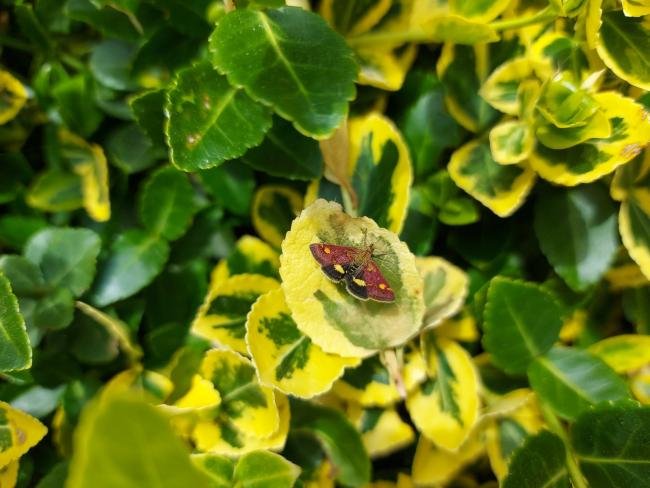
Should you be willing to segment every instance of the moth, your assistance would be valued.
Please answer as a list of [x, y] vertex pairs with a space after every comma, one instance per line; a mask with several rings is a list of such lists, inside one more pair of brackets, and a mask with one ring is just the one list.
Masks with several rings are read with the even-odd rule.
[[315, 243], [310, 245], [310, 250], [313, 256], [320, 265], [323, 272], [328, 278], [337, 283], [344, 280], [349, 293], [355, 297], [362, 300], [370, 299], [381, 302], [393, 302], [395, 298], [394, 292], [373, 260], [374, 245], [370, 245], [360, 248], [336, 245], [328, 243]]

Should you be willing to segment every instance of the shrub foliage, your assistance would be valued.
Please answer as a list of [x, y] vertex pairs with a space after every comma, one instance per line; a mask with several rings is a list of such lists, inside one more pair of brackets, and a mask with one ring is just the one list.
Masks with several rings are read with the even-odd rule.
[[[0, 21], [0, 481], [1, 487], [288, 487], [369, 486], [642, 487], [650, 481], [650, 143], [650, 3], [646, 0], [319, 0], [143, 0], [4, 0]], [[392, 301], [361, 300], [323, 274], [309, 247], [314, 242], [371, 250], [375, 275], [347, 276], [348, 288], [390, 285]], [[339, 254], [328, 274], [351, 272]]]

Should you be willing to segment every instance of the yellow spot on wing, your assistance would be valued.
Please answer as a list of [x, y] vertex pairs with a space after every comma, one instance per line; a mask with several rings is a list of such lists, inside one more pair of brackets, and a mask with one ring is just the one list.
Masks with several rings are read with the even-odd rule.
[[356, 284], [360, 286], [366, 286], [366, 282], [363, 280], [358, 278], [354, 278], [353, 280], [355, 283]]
[[331, 253], [331, 249], [328, 247], [324, 247], [324, 251], [326, 254], [330, 254]]
[[387, 287], [385, 283], [381, 283], [378, 285], [381, 290], [385, 290]]
[[340, 273], [344, 273], [345, 271], [343, 267], [339, 264], [335, 264], [334, 267], [335, 270]]

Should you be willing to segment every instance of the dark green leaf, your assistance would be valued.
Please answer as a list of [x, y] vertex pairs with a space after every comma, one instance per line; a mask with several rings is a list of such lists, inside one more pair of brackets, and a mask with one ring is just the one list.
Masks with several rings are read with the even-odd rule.
[[130, 104], [136, 120], [139, 126], [156, 146], [165, 147], [164, 130], [165, 118], [164, 111], [166, 90], [161, 89], [157, 90], [153, 90], [141, 93], [137, 95], [130, 100]]
[[237, 10], [228, 14], [220, 20], [210, 39], [210, 48], [214, 65], [236, 86], [243, 86], [251, 97], [273, 107], [278, 114], [291, 121], [300, 132], [318, 138], [326, 138], [340, 125], [348, 111], [348, 103], [355, 95], [354, 83], [357, 69], [352, 52], [341, 36], [331, 29], [320, 16], [297, 7], [284, 7], [265, 11]]
[[67, 327], [72, 321], [74, 312], [74, 297], [70, 290], [66, 288], [57, 288], [37, 302], [31, 317], [31, 325], [43, 329], [59, 329]]
[[311, 180], [320, 178], [323, 170], [323, 159], [318, 143], [312, 139], [304, 136], [294, 129], [290, 123], [276, 116], [273, 120], [273, 124], [261, 145], [251, 149], [239, 159], [255, 169], [272, 175], [290, 179]]
[[117, 90], [128, 90], [136, 87], [130, 76], [131, 67], [135, 52], [135, 45], [124, 41], [108, 39], [101, 42], [94, 47], [89, 62], [89, 67], [96, 80], [108, 87]]
[[38, 266], [29, 260], [21, 256], [9, 255], [5, 255], [0, 258], [0, 270], [10, 282], [13, 292], [19, 296], [33, 294], [42, 291], [44, 284], [43, 276]]
[[607, 405], [599, 407], [592, 411], [586, 412], [579, 417], [571, 429], [571, 441], [581, 469], [592, 488], [629, 487], [650, 487], [650, 407], [639, 408]]
[[583, 290], [599, 281], [612, 262], [620, 244], [616, 214], [616, 209], [605, 187], [599, 184], [591, 184], [569, 189], [557, 189], [544, 192], [536, 201], [535, 230], [542, 250], [558, 274], [576, 291]]
[[225, 160], [235, 158], [244, 154], [246, 150], [261, 143], [264, 134], [271, 125], [271, 115], [268, 108], [254, 101], [242, 90], [230, 85], [226, 77], [221, 75], [207, 62], [200, 62], [194, 66], [181, 71], [172, 87], [167, 94], [166, 110], [169, 118], [166, 132], [172, 163], [182, 170], [190, 171], [217, 166]]
[[47, 222], [41, 217], [37, 216], [15, 215], [7, 215], [0, 218], [0, 243], [4, 246], [17, 250], [21, 250], [32, 235], [47, 226]]
[[611, 400], [620, 400], [629, 398], [629, 391], [625, 382], [608, 366], [602, 360], [583, 350], [571, 349], [563, 347], [554, 347], [547, 354], [536, 359], [531, 365], [528, 371], [530, 384], [542, 401], [549, 404], [557, 414], [564, 418], [572, 420], [585, 411], [592, 405], [602, 401]]
[[138, 230], [130, 230], [118, 236], [112, 246], [109, 257], [101, 266], [93, 293], [93, 302], [99, 306], [104, 306], [130, 296], [137, 292], [152, 281], [154, 277], [160, 273], [168, 257], [169, 247], [166, 241]]
[[369, 459], [358, 432], [341, 412], [325, 407], [294, 399], [291, 404], [291, 428], [308, 431], [319, 440], [337, 471], [337, 479], [341, 484], [349, 486], [358, 486], [369, 482], [370, 478], [371, 467]]
[[566, 464], [566, 451], [562, 440], [556, 435], [548, 431], [543, 431], [534, 437], [530, 437], [523, 446], [514, 452], [509, 468], [509, 472], [502, 484], [503, 488], [570, 488], [570, 484]]
[[150, 167], [158, 160], [165, 159], [167, 155], [165, 150], [161, 147], [155, 146], [144, 132], [136, 125], [132, 123], [128, 123], [110, 132], [106, 140], [105, 148], [109, 162], [122, 169], [125, 173], [129, 174], [141, 171]]
[[201, 171], [199, 174], [202, 182], [217, 203], [237, 215], [246, 216], [250, 215], [250, 209], [255, 183], [253, 172], [239, 161], [226, 162], [226, 163], [219, 167]]
[[164, 167], [153, 173], [140, 192], [138, 209], [141, 222], [154, 236], [161, 236], [169, 240], [174, 240], [182, 236], [186, 231], [197, 208], [194, 202], [194, 190], [186, 175], [171, 167]]
[[40, 267], [45, 281], [48, 285], [55, 287], [64, 287], [70, 290], [74, 296], [79, 296], [85, 292], [92, 282], [95, 272], [96, 260], [100, 250], [101, 243], [99, 237], [92, 231], [88, 229], [56, 228], [47, 228], [32, 236], [25, 248], [25, 257]]
[[19, 312], [17, 299], [13, 293], [8, 279], [0, 272], [0, 330], [2, 333], [0, 335], [0, 371], [22, 370], [31, 366], [32, 358], [32, 353], [23, 318]]
[[493, 363], [508, 373], [524, 373], [530, 362], [536, 357], [548, 351], [557, 339], [562, 323], [562, 310], [551, 294], [534, 284], [497, 277], [490, 284], [484, 314], [484, 330], [483, 345], [491, 355]]

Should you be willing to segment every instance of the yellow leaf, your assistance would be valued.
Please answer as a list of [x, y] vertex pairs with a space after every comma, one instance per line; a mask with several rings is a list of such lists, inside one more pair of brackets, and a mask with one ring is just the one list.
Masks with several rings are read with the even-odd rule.
[[47, 432], [47, 428], [38, 420], [4, 402], [0, 402], [0, 468], [5, 466], [19, 458], [40, 441], [44, 437]]
[[607, 272], [606, 277], [612, 288], [612, 290], [618, 291], [627, 288], [632, 288], [644, 286], [650, 284], [650, 280], [644, 275], [639, 267], [636, 263], [629, 263], [612, 268]]
[[409, 44], [400, 49], [392, 50], [385, 50], [370, 47], [357, 49], [356, 53], [360, 64], [359, 79], [360, 84], [373, 86], [382, 90], [395, 91], [401, 88], [407, 73], [415, 59], [417, 52], [417, 46], [413, 44]]
[[26, 103], [28, 96], [27, 91], [21, 82], [15, 78], [12, 74], [4, 70], [0, 70], [0, 125], [4, 124], [13, 119]]
[[228, 258], [221, 261], [215, 267], [211, 273], [211, 286], [217, 286], [230, 276], [234, 275], [247, 273], [258, 274], [271, 277], [277, 277], [279, 266], [279, 254], [268, 244], [254, 236], [244, 235], [237, 241]]
[[391, 408], [379, 412], [374, 409], [362, 411], [358, 419], [357, 425], [361, 430], [363, 443], [370, 457], [374, 458], [388, 455], [412, 443], [415, 439], [415, 435], [410, 425], [403, 421], [395, 409]]
[[638, 400], [640, 402], [645, 405], [650, 405], [650, 371], [646, 369], [647, 370], [642, 371], [635, 375], [631, 379], [631, 390], [634, 395]]
[[518, 97], [514, 96], [520, 83], [529, 77], [534, 73], [533, 66], [529, 58], [521, 57], [509, 60], [502, 64], [492, 72], [483, 84], [479, 92], [482, 98], [495, 108], [507, 114], [516, 115], [520, 112], [520, 101]]
[[489, 133], [489, 139], [491, 152], [494, 160], [500, 164], [516, 164], [523, 161], [530, 155], [534, 148], [535, 144], [535, 138], [533, 133], [529, 126], [524, 122], [516, 120], [508, 120], [497, 125], [492, 128]]
[[286, 233], [289, 229], [291, 222], [298, 214], [303, 206], [303, 198], [297, 191], [289, 187], [276, 185], [266, 185], [259, 188], [254, 196], [252, 204], [252, 223], [257, 233], [265, 240], [276, 248], [280, 247]]
[[455, 342], [445, 338], [436, 337], [432, 330], [423, 334], [422, 344], [430, 379], [407, 397], [407, 407], [416, 426], [421, 433], [442, 448], [452, 450], [459, 448], [468, 437], [478, 417], [479, 401], [478, 390], [479, 386], [478, 375], [469, 353]]
[[464, 303], [468, 290], [469, 281], [466, 274], [459, 268], [440, 257], [417, 257], [416, 264], [418, 270], [424, 281], [424, 292], [425, 312], [423, 322], [423, 327], [428, 328], [439, 324], [445, 319], [452, 316], [458, 312]]
[[197, 374], [193, 376], [191, 386], [185, 395], [175, 402], [174, 406], [181, 409], [189, 409], [212, 408], [218, 406], [221, 402], [221, 397], [219, 393], [215, 388], [211, 381], [209, 381]]
[[278, 288], [279, 284], [275, 279], [260, 275], [244, 273], [230, 277], [222, 282], [212, 282], [205, 299], [192, 325], [192, 332], [209, 340], [244, 354], [248, 353], [245, 341], [245, 330], [246, 316], [259, 296], [271, 290]]
[[[376, 25], [389, 10], [392, 4], [392, 0], [379, 0], [370, 4], [364, 3], [360, 4], [363, 9], [362, 12], [353, 11], [355, 2], [348, 0], [323, 0], [320, 4], [319, 10], [321, 15], [335, 29], [345, 35], [357, 35], [368, 31]], [[344, 15], [349, 12], [348, 17]]]
[[131, 393], [133, 398], [137, 397], [151, 403], [158, 403], [164, 401], [169, 395], [173, 388], [172, 382], [165, 376], [159, 373], [147, 370], [143, 370], [141, 366], [137, 366], [118, 373], [105, 384], [102, 390], [102, 397], [114, 397], [127, 392]]
[[602, 6], [603, 0], [587, 0], [585, 15], [585, 35], [587, 42], [587, 46], [591, 49], [596, 49], [599, 36], [599, 32], [602, 22]]
[[480, 334], [476, 323], [476, 319], [470, 314], [463, 310], [457, 317], [447, 319], [436, 328], [436, 335], [440, 337], [445, 337], [456, 341], [467, 342], [474, 342], [479, 340]]
[[650, 336], [631, 334], [623, 334], [604, 339], [590, 346], [588, 350], [603, 360], [613, 369], [618, 373], [630, 373], [650, 365]]
[[64, 129], [59, 130], [59, 140], [64, 158], [69, 160], [73, 170], [81, 179], [82, 185], [83, 204], [89, 216], [96, 221], [103, 222], [110, 219], [110, 200], [108, 178], [108, 165], [103, 150], [99, 145], [89, 143], [78, 136]]
[[[390, 231], [380, 228], [370, 218], [353, 218], [342, 212], [340, 205], [319, 199], [301, 213], [295, 221], [282, 246], [280, 273], [286, 302], [299, 329], [326, 352], [349, 357], [366, 357], [381, 349], [392, 347], [402, 344], [419, 330], [424, 309], [422, 297], [423, 285], [415, 265], [415, 259], [406, 246]], [[309, 244], [321, 242], [362, 248], [364, 240], [384, 256], [372, 257], [395, 294], [395, 302], [385, 303], [359, 300], [346, 291], [345, 286], [333, 282], [320, 270], [320, 266], [311, 253]]]
[[266, 385], [274, 387], [285, 393], [304, 398], [309, 398], [329, 390], [333, 382], [342, 375], [346, 367], [359, 365], [359, 358], [348, 358], [326, 353], [306, 336], [302, 334], [296, 325], [287, 306], [281, 289], [276, 289], [261, 296], [254, 304], [248, 316], [246, 327], [247, 331], [246, 341], [261, 382]]
[[345, 376], [335, 383], [332, 390], [336, 395], [345, 400], [356, 403], [364, 407], [381, 406], [386, 406], [396, 403], [401, 397], [388, 371], [381, 362], [378, 356], [374, 356], [364, 360], [363, 363], [356, 368], [348, 371]]
[[18, 460], [15, 460], [0, 469], [0, 488], [15, 488], [18, 476], [19, 462]]
[[623, 10], [626, 16], [631, 17], [638, 17], [648, 15], [650, 15], [650, 2], [647, 0], [622, 0]]
[[484, 450], [479, 431], [475, 429], [465, 442], [454, 452], [438, 447], [425, 436], [420, 436], [413, 461], [412, 474], [414, 483], [419, 486], [442, 485], [450, 482], [462, 468], [476, 459], [481, 455]]

